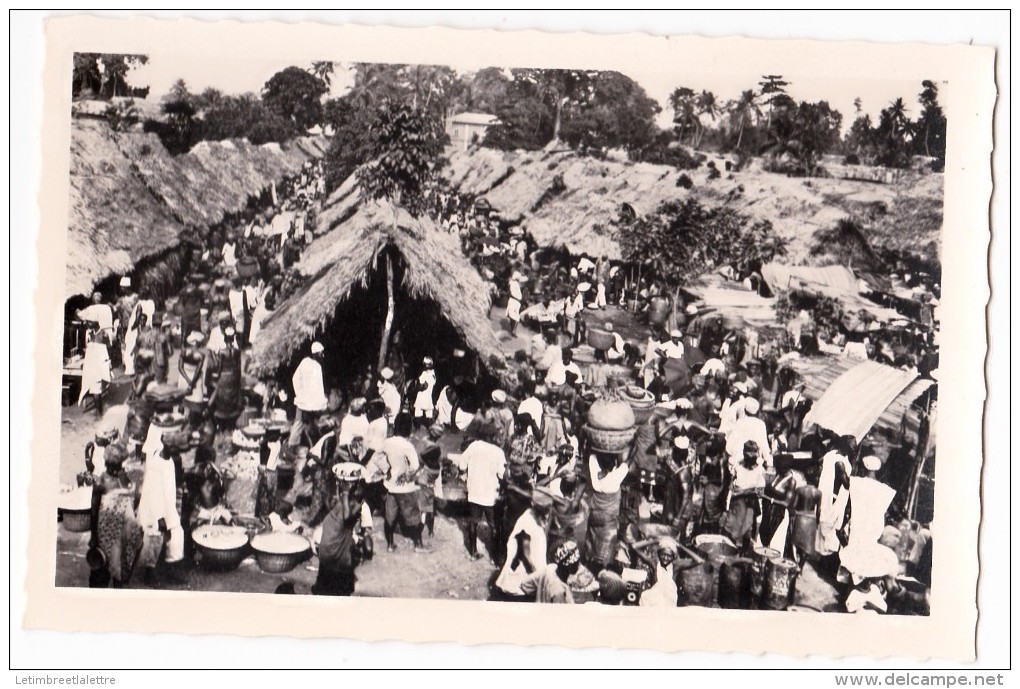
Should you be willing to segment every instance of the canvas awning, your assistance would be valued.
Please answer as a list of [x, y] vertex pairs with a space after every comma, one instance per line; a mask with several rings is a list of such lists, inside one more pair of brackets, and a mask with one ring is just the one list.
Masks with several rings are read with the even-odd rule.
[[[902, 370], [870, 361], [860, 363], [837, 377], [816, 402], [805, 418], [805, 425], [815, 424], [841, 435], [852, 435], [860, 442], [885, 413], [891, 414], [896, 422], [917, 397], [930, 387], [932, 381], [918, 381], [916, 372]], [[907, 399], [910, 391], [917, 391], [913, 398]]]

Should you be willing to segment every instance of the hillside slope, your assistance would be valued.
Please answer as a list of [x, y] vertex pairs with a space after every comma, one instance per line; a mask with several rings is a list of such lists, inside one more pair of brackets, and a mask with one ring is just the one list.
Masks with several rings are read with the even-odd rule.
[[[942, 175], [906, 173], [890, 184], [832, 178], [794, 178], [763, 171], [758, 160], [739, 172], [725, 172], [725, 157], [714, 158], [722, 178], [711, 180], [706, 165], [686, 173], [667, 166], [588, 158], [572, 152], [523, 151], [504, 152], [481, 147], [453, 153], [444, 173], [451, 184], [462, 192], [485, 197], [506, 219], [523, 222], [541, 245], [563, 245], [572, 251], [620, 257], [611, 226], [623, 203], [629, 203], [639, 215], [652, 212], [665, 200], [692, 197], [707, 205], [727, 205], [758, 220], [768, 220], [789, 243], [788, 262], [796, 264], [830, 264], [840, 259], [817, 245], [815, 233], [833, 228], [839, 220], [852, 216], [860, 225], [871, 247], [901, 250], [928, 261], [938, 262], [943, 200]], [[688, 191], [677, 185], [682, 174], [687, 174], [695, 185]]]

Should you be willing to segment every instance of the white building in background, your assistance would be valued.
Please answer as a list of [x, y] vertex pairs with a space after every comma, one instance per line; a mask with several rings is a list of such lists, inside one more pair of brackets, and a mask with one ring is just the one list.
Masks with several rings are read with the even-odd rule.
[[446, 130], [452, 146], [459, 150], [466, 150], [471, 144], [483, 139], [488, 128], [500, 124], [497, 117], [491, 114], [466, 112], [454, 115], [448, 119]]

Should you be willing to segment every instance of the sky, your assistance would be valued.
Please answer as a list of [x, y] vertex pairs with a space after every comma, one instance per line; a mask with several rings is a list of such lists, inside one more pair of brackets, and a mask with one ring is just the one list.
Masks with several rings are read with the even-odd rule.
[[[295, 63], [290, 61], [268, 60], [257, 62], [246, 59], [242, 66], [232, 60], [211, 60], [207, 57], [166, 56], [150, 55], [149, 63], [132, 71], [128, 81], [134, 86], [151, 86], [149, 100], [159, 100], [177, 79], [184, 79], [190, 91], [197, 93], [210, 86], [229, 94], [260, 91], [264, 83], [276, 72]], [[788, 94], [797, 101], [812, 101], [825, 100], [843, 114], [843, 129], [847, 130], [855, 118], [854, 99], [861, 98], [863, 111], [877, 121], [879, 112], [898, 97], [902, 97], [907, 106], [908, 116], [916, 117], [921, 109], [916, 100], [921, 88], [919, 80], [898, 78], [832, 78], [798, 74], [787, 71], [782, 77], [791, 84], [787, 87]], [[685, 86], [697, 91], [710, 90], [722, 101], [736, 98], [744, 90], [752, 88], [759, 92], [760, 72], [749, 72], [725, 74], [699, 72], [695, 66], [672, 66], [668, 69], [628, 72], [663, 109], [658, 118], [658, 125], [666, 127], [670, 126], [672, 115], [666, 105], [668, 96], [676, 87]], [[330, 95], [341, 95], [352, 85], [353, 77], [349, 70], [338, 64]], [[463, 74], [491, 65], [484, 64], [451, 65]], [[301, 68], [311, 65], [298, 63]]]

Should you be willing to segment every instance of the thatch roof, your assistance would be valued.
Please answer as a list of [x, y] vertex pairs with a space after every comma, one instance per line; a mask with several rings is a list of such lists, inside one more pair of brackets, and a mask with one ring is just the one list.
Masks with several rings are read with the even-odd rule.
[[[610, 227], [624, 204], [630, 204], [639, 216], [654, 212], [664, 201], [694, 198], [706, 206], [727, 206], [754, 219], [770, 221], [778, 234], [789, 242], [787, 260], [792, 264], [824, 265], [838, 261], [829, 256], [811, 256], [814, 233], [832, 228], [842, 218], [856, 215], [862, 206], [888, 208], [888, 214], [875, 224], [868, 236], [874, 246], [904, 249], [929, 258], [937, 254], [942, 222], [943, 175], [900, 174], [894, 184], [826, 178], [792, 178], [764, 171], [755, 160], [734, 173], [726, 170], [727, 158], [716, 155], [714, 163], [721, 176], [711, 180], [708, 162], [693, 170], [681, 171], [669, 166], [614, 160], [600, 160], [571, 152], [525, 151], [499, 151], [481, 147], [452, 152], [442, 174], [459, 192], [485, 197], [499, 213], [510, 221], [522, 221], [541, 246], [563, 246], [573, 253], [606, 254], [613, 258], [621, 256]], [[683, 175], [694, 183], [690, 190], [677, 185]]]
[[176, 245], [182, 227], [165, 204], [147, 188], [119, 148], [112, 132], [105, 122], [78, 119], [71, 122], [70, 197], [65, 290], [67, 296], [89, 293], [95, 285], [111, 274], [127, 272], [138, 262]]
[[[308, 277], [307, 282], [266, 320], [251, 353], [250, 364], [255, 374], [271, 373], [290, 359], [294, 351], [324, 328], [341, 302], [348, 298], [355, 287], [366, 286], [380, 252], [389, 245], [399, 252], [405, 264], [401, 288], [413, 298], [424, 297], [436, 302], [467, 344], [485, 360], [494, 356], [503, 359], [498, 340], [487, 317], [491, 297], [486, 284], [463, 255], [455, 236], [440, 231], [429, 217], [415, 218], [406, 211], [381, 202], [361, 202], [352, 216], [314, 241], [306, 251], [298, 267], [299, 272]], [[320, 217], [320, 228], [330, 227], [328, 218]]]
[[156, 135], [139, 131], [115, 132], [102, 120], [73, 119], [71, 133], [71, 202], [69, 222], [67, 296], [88, 292], [100, 281], [111, 274], [128, 272], [139, 261], [175, 246], [183, 224], [206, 228], [221, 221], [225, 215], [245, 209], [249, 199], [271, 185], [299, 172], [306, 161], [321, 156], [327, 145], [322, 137], [306, 137], [282, 144], [253, 145], [246, 141], [202, 142], [187, 153], [171, 157]]

